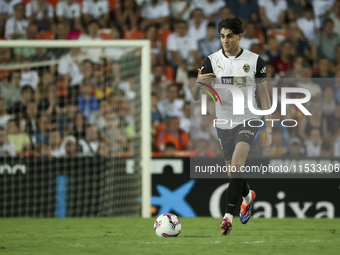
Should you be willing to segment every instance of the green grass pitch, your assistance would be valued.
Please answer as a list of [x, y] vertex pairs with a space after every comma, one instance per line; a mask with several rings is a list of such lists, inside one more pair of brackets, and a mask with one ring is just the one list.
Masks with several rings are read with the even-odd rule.
[[128, 218], [78, 218], [56, 219], [8, 218], [0, 219], [0, 254], [36, 255], [63, 254], [67, 255], [78, 254], [108, 254], [112, 255], [129, 254], [137, 255], [142, 254], [152, 255], [175, 254], [259, 254], [264, 255], [291, 254], [339, 254], [340, 244], [340, 219], [295, 219], [291, 218], [281, 219], [251, 219], [247, 225], [242, 225], [238, 218], [234, 218], [233, 229], [230, 236], [220, 236], [219, 219], [199, 217], [200, 218], [180, 218], [182, 225], [182, 232], [177, 238], [160, 238], [156, 236], [153, 230], [154, 219]]

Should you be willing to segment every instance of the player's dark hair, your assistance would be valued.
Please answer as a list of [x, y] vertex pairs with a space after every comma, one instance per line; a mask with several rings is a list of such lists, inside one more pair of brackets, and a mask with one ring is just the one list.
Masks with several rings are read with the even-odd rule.
[[216, 28], [216, 24], [213, 22], [209, 22], [207, 26], [207, 28], [214, 28], [215, 29]]
[[244, 32], [244, 23], [241, 18], [237, 17], [232, 18], [228, 18], [224, 20], [223, 20], [219, 23], [218, 28], [219, 34], [223, 28], [226, 29], [230, 29], [233, 33], [234, 35], [239, 34]]

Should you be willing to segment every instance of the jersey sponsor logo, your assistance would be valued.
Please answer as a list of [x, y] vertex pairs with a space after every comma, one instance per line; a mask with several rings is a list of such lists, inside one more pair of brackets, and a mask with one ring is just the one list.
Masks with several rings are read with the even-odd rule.
[[240, 134], [244, 134], [242, 133], [247, 134], [254, 136], [255, 136], [254, 132], [247, 130], [242, 130], [238, 133]]
[[260, 72], [261, 73], [266, 73], [266, 66], [262, 68]]
[[233, 77], [229, 76], [227, 77], [221, 77], [222, 84], [235, 85], [247, 85], [247, 78], [244, 76], [235, 76]]
[[248, 64], [244, 64], [243, 69], [246, 73], [248, 73], [250, 69], [250, 65]]
[[223, 68], [222, 67], [218, 65], [218, 67], [222, 69], [223, 71]]

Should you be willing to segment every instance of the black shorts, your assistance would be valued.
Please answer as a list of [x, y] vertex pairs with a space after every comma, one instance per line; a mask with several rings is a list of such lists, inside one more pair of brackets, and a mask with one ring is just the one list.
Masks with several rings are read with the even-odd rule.
[[[225, 161], [228, 161], [232, 159], [232, 156], [234, 152], [236, 144], [239, 142], [245, 142], [251, 145], [258, 131], [258, 127], [251, 127], [249, 126], [247, 120], [245, 123], [246, 125], [241, 124], [237, 126], [232, 129], [227, 129], [225, 130], [217, 128], [217, 133], [223, 153]], [[256, 126], [257, 126], [261, 123], [259, 121], [258, 124], [255, 120], [251, 122], [251, 125]]]

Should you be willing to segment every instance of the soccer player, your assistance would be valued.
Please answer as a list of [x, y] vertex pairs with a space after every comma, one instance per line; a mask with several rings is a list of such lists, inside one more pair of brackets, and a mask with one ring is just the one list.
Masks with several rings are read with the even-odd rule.
[[[244, 49], [240, 48], [239, 43], [242, 37], [244, 29], [244, 22], [238, 17], [223, 19], [219, 24], [219, 30], [222, 47], [220, 50], [208, 56], [203, 65], [198, 71], [198, 76], [195, 84], [191, 90], [194, 100], [200, 99], [200, 88], [203, 83], [212, 85], [219, 84], [235, 85], [242, 91], [245, 99], [244, 108], [244, 115], [233, 115], [233, 98], [231, 92], [227, 89], [216, 88], [223, 104], [216, 103], [216, 118], [221, 119], [228, 120], [228, 124], [220, 124], [216, 123], [217, 132], [223, 152], [226, 166], [235, 169], [238, 173], [228, 172], [228, 176], [231, 178], [228, 190], [227, 199], [226, 212], [223, 219], [220, 224], [222, 235], [229, 235], [232, 229], [232, 223], [233, 217], [236, 211], [236, 205], [242, 194], [243, 200], [240, 212], [240, 220], [244, 225], [248, 222], [255, 197], [255, 192], [249, 189], [243, 174], [239, 171], [244, 165], [254, 138], [257, 132], [258, 127], [250, 127], [260, 125], [260, 116], [254, 114], [249, 110], [247, 101], [248, 95], [248, 88], [251, 87], [254, 108], [258, 109], [255, 99], [255, 90], [259, 92], [262, 110], [266, 110], [270, 109], [270, 98], [267, 90], [266, 73], [266, 63], [256, 54]], [[266, 138], [261, 147], [266, 147], [270, 145], [272, 141], [272, 131], [271, 127], [267, 126], [266, 131]], [[266, 114], [264, 123], [268, 123], [266, 120], [272, 117]], [[251, 119], [250, 126], [247, 122]], [[233, 125], [229, 125], [232, 121]]]

